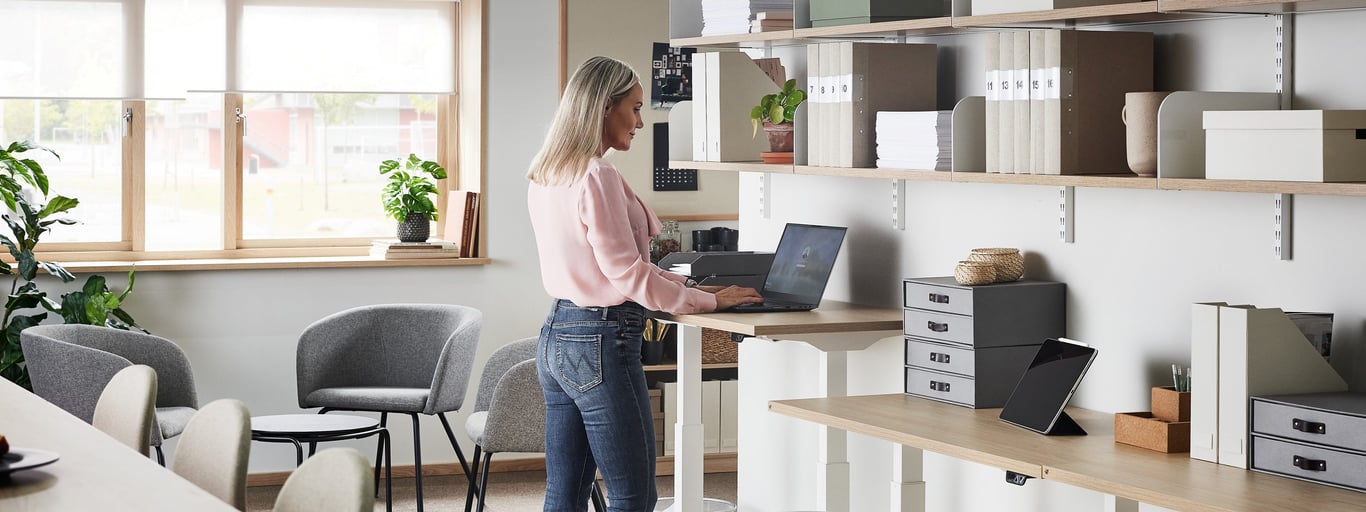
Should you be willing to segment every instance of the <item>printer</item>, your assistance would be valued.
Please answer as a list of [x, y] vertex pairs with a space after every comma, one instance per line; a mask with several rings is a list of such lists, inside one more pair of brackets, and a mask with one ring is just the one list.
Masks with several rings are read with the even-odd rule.
[[665, 270], [688, 276], [702, 285], [712, 285], [723, 286], [734, 285], [762, 289], [767, 275], [772, 265], [774, 254], [770, 252], [730, 251], [717, 251], [713, 252], [673, 252], [663, 257], [658, 265]]

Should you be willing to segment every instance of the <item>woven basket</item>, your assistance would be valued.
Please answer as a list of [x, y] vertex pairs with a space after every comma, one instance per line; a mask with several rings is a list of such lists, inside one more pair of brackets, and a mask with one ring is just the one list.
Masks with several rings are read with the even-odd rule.
[[1024, 260], [1019, 250], [1014, 248], [980, 248], [972, 250], [967, 261], [986, 262], [995, 266], [995, 282], [1012, 282], [1021, 279], [1024, 273]]
[[730, 332], [707, 328], [702, 328], [702, 351], [701, 358], [703, 364], [738, 363], [738, 343], [732, 342]]
[[996, 279], [996, 267], [992, 264], [987, 262], [973, 261], [960, 261], [955, 268], [954, 273], [955, 280], [958, 284], [967, 286], [988, 284], [993, 283]]

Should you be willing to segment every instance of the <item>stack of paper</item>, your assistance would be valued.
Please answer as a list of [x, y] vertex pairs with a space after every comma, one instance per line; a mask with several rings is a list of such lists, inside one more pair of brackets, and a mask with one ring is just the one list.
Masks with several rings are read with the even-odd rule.
[[387, 259], [422, 259], [445, 258], [457, 258], [461, 256], [457, 244], [437, 239], [432, 239], [426, 242], [399, 242], [395, 240], [375, 240], [370, 251], [371, 256]]
[[876, 143], [877, 159], [876, 164], [877, 168], [922, 169], [945, 171], [951, 170], [951, 160], [952, 110], [917, 112], [877, 112], [876, 123]]
[[791, 12], [792, 6], [791, 1], [755, 0], [702, 0], [703, 28], [701, 36], [708, 36], [749, 33], [751, 26], [751, 21], [755, 19], [755, 13], [762, 12], [773, 13], [768, 16], [774, 16], [781, 12]]

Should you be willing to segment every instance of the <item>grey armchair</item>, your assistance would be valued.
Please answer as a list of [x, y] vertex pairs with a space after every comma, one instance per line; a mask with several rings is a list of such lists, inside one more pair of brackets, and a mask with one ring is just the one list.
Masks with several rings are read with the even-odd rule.
[[422, 510], [421, 446], [418, 414], [438, 416], [469, 480], [473, 479], [469, 464], [463, 454], [444, 413], [459, 410], [463, 405], [479, 337], [482, 315], [478, 310], [465, 306], [429, 304], [391, 304], [358, 307], [333, 314], [313, 323], [302, 334], [297, 347], [296, 362], [299, 406], [303, 408], [321, 407], [320, 414], [335, 410], [380, 412], [382, 426], [386, 426], [388, 413], [408, 414], [412, 419], [416, 475], [417, 510]]
[[[469, 483], [465, 511], [470, 512], [478, 493], [478, 511], [483, 512], [486, 499], [488, 471], [494, 453], [544, 453], [546, 412], [545, 399], [538, 380], [535, 358], [538, 338], [531, 337], [515, 341], [496, 350], [484, 366], [473, 411], [466, 421], [466, 432], [475, 443], [473, 455], [474, 475], [479, 478], [478, 485], [472, 477]], [[595, 481], [591, 495], [595, 509], [600, 512], [606, 509], [601, 490]]]
[[149, 440], [156, 453], [158, 462], [165, 465], [162, 441], [180, 434], [196, 411], [198, 404], [191, 365], [184, 352], [174, 342], [157, 336], [99, 326], [62, 324], [33, 326], [21, 332], [21, 346], [26, 358], [34, 393], [87, 422], [92, 421], [96, 403], [102, 391], [114, 374], [126, 367], [136, 364], [151, 366], [157, 376], [156, 417]]

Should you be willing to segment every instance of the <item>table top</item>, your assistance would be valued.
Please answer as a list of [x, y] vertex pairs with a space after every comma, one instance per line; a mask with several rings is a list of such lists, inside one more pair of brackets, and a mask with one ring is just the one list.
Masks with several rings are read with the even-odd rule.
[[1358, 511], [1366, 507], [1366, 494], [1192, 459], [1185, 453], [1166, 454], [1114, 442], [1113, 415], [1079, 408], [1067, 408], [1068, 414], [1088, 432], [1088, 436], [1046, 436], [999, 421], [1000, 409], [970, 409], [902, 394], [771, 401], [770, 411], [966, 460], [1173, 509], [1203, 511]]
[[59, 460], [46, 466], [13, 472], [8, 481], [0, 479], [0, 509], [8, 512], [84, 510], [119, 511], [234, 511], [231, 506], [138, 453], [63, 410], [4, 379], [0, 379], [0, 432], [14, 448], [40, 450], [58, 453]]
[[253, 416], [251, 420], [252, 434], [290, 436], [307, 436], [340, 435], [376, 429], [380, 425], [377, 419], [360, 416], [340, 414], [285, 414], [281, 415]]
[[751, 313], [729, 313], [725, 312], [681, 315], [659, 314], [659, 318], [674, 322], [760, 337], [800, 334], [813, 334], [870, 331], [898, 331], [902, 329], [903, 309], [873, 306], [826, 300], [817, 309], [808, 311]]

